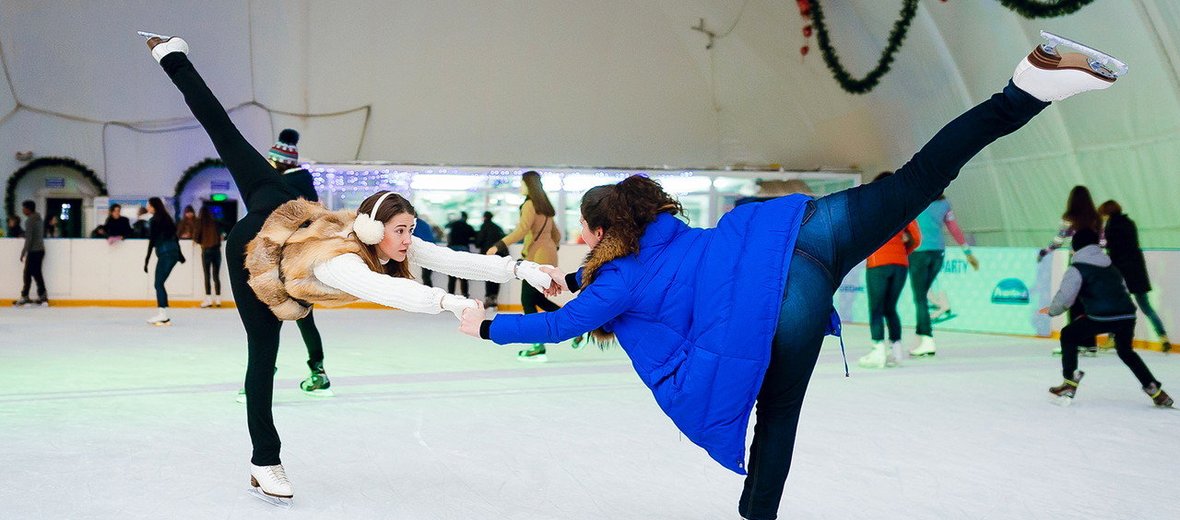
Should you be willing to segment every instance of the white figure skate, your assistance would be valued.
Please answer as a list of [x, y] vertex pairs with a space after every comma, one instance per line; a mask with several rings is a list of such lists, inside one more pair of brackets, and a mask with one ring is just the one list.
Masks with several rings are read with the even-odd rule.
[[[1048, 102], [1062, 100], [1082, 92], [1105, 89], [1129, 71], [1126, 64], [1110, 55], [1075, 41], [1041, 30], [1041, 36], [1047, 41], [1038, 46], [1018, 64], [1012, 77], [1016, 86], [1040, 100]], [[1063, 54], [1059, 52], [1058, 47], [1067, 47], [1077, 52]]]
[[[873, 342], [872, 349], [868, 354], [858, 359], [858, 364], [861, 368], [880, 369], [887, 367], [887, 358], [891, 353], [887, 355], [887, 348], [883, 342]], [[891, 351], [891, 345], [889, 348]]]
[[934, 339], [930, 336], [922, 335], [918, 335], [919, 345], [909, 351], [909, 355], [915, 358], [928, 357], [932, 357], [936, 355], [936, 349]]
[[258, 498], [281, 508], [288, 509], [292, 506], [293, 490], [282, 465], [264, 466], [256, 466], [251, 463], [251, 486], [250, 493]]
[[143, 31], [137, 31], [138, 34], [148, 40], [154, 38], [158, 38], [163, 41], [150, 50], [152, 55], [158, 63], [165, 56], [173, 52], [180, 52], [188, 55], [190, 49], [186, 41], [178, 37], [169, 36]]

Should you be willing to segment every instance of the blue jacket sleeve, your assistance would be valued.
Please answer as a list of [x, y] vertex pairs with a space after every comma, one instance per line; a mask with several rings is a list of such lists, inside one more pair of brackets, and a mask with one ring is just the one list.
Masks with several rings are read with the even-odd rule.
[[525, 343], [556, 343], [596, 329], [627, 310], [631, 303], [631, 291], [619, 270], [603, 265], [594, 281], [575, 298], [557, 311], [523, 315], [498, 315], [489, 326], [489, 339], [498, 344]]

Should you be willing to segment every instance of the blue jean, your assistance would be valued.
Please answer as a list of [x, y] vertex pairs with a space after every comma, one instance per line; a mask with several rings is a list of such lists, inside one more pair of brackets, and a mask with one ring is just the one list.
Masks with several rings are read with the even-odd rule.
[[1048, 105], [1009, 84], [1004, 90], [945, 125], [917, 154], [891, 177], [832, 194], [809, 203], [790, 264], [770, 361], [756, 405], [756, 420], [744, 487], [739, 504], [739, 513], [749, 520], [775, 519], [791, 463], [801, 405], [825, 335], [832, 326], [832, 299], [844, 275], [906, 226], [941, 193], [958, 174], [963, 165], [991, 142], [1018, 129]]
[[156, 292], [157, 306], [161, 308], [168, 308], [168, 296], [165, 287], [165, 283], [176, 264], [178, 263], [180, 255], [178, 243], [166, 241], [156, 246], [157, 263], [155, 268], [154, 287]]

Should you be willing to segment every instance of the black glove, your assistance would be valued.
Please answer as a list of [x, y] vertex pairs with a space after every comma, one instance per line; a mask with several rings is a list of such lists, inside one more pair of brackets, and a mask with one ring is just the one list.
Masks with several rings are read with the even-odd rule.
[[149, 267], [148, 267], [150, 259], [145, 259], [144, 270], [145, 274], [149, 272]]
[[183, 253], [178, 253], [179, 255], [179, 263], [181, 263], [182, 264], [186, 262], [186, 259]]

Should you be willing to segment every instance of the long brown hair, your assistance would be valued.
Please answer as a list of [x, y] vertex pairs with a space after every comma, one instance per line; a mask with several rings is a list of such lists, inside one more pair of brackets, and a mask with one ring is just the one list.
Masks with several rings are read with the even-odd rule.
[[[380, 198], [387, 193], [391, 194], [382, 202], [375, 215], [377, 221], [383, 224], [387, 223], [396, 216], [405, 213], [417, 217], [416, 211], [410, 202], [399, 194], [386, 191], [380, 191], [371, 195], [362, 202], [358, 208], [358, 214], [369, 215]], [[386, 264], [382, 265], [379, 258], [377, 245], [362, 244], [362, 257], [366, 263], [373, 271], [387, 274], [395, 277], [413, 279], [407, 261], [400, 262], [390, 259]]]
[[202, 236], [219, 236], [220, 231], [219, 227], [210, 210], [208, 205], [203, 205], [199, 212], [197, 227]]
[[555, 217], [555, 211], [553, 206], [544, 190], [539, 173], [535, 171], [527, 171], [522, 176], [522, 181], [527, 188], [527, 197], [532, 203], [537, 214], [551, 217]]
[[639, 252], [639, 241], [647, 226], [663, 213], [674, 215], [684, 213], [681, 203], [664, 191], [656, 181], [641, 175], [633, 175], [616, 184], [600, 186], [591, 189], [582, 198], [581, 213], [589, 228], [603, 230], [603, 238], [594, 249], [605, 248], [596, 255], [594, 250], [584, 272], [584, 285], [592, 281], [594, 272], [603, 262]]
[[1098, 232], [1101, 227], [1101, 220], [1090, 192], [1085, 186], [1077, 185], [1071, 191], [1067, 203], [1066, 209], [1061, 218], [1070, 223], [1073, 230], [1089, 229]]
[[170, 223], [174, 224], [174, 222], [167, 210], [162, 200], [158, 197], [150, 197], [147, 204], [153, 208], [154, 212], [152, 220], [158, 219], [165, 220]]

